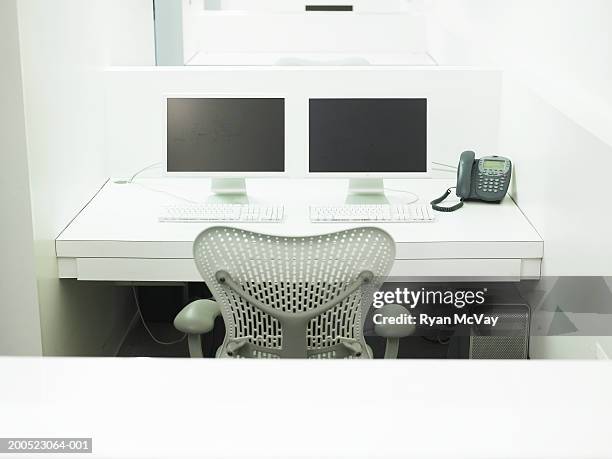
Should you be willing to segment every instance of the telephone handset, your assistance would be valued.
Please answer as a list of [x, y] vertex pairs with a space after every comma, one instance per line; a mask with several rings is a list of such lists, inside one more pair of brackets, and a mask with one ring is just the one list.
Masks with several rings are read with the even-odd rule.
[[456, 194], [462, 201], [451, 207], [442, 207], [438, 205], [450, 195], [452, 188], [448, 190], [445, 194], [431, 203], [433, 209], [442, 212], [453, 212], [463, 207], [464, 201], [482, 201], [496, 203], [502, 202], [508, 191], [512, 172], [512, 163], [510, 159], [497, 156], [492, 156], [476, 159], [473, 151], [467, 151], [461, 154], [457, 172], [457, 181]]

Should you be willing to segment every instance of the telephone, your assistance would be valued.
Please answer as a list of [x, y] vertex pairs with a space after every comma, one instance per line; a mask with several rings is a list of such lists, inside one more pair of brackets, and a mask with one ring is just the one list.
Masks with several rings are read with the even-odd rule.
[[474, 151], [467, 151], [461, 154], [457, 172], [457, 181], [456, 194], [462, 201], [451, 207], [442, 207], [438, 205], [450, 196], [452, 188], [448, 189], [445, 194], [431, 203], [433, 209], [440, 212], [453, 212], [463, 207], [465, 201], [482, 201], [496, 203], [502, 202], [508, 191], [512, 172], [512, 163], [510, 159], [497, 156], [492, 156], [476, 159]]

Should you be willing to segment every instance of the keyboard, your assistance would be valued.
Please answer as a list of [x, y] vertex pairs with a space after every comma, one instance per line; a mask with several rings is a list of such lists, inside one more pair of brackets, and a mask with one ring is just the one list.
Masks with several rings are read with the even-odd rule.
[[334, 222], [382, 222], [405, 223], [414, 223], [431, 222], [435, 221], [433, 211], [429, 205], [415, 204], [409, 205], [351, 205], [329, 206], [310, 206], [310, 216], [311, 222], [317, 223]]
[[279, 206], [240, 204], [209, 204], [204, 205], [177, 205], [165, 206], [159, 220], [161, 222], [256, 222], [278, 222], [282, 221], [284, 213], [284, 206]]

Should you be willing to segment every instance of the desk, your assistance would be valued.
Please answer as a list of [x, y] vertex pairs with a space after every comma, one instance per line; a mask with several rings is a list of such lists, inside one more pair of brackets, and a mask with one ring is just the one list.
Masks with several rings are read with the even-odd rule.
[[[166, 282], [202, 281], [193, 261], [192, 243], [199, 232], [213, 224], [195, 223], [159, 223], [158, 218], [161, 205], [181, 203], [180, 197], [203, 202], [209, 193], [209, 180], [199, 179], [143, 179], [134, 184], [121, 185], [108, 182], [55, 241], [60, 277], [91, 281]], [[514, 281], [539, 278], [543, 251], [543, 240], [509, 197], [501, 204], [469, 203], [460, 211], [449, 214], [438, 213], [436, 223], [413, 223], [409, 224], [383, 223], [375, 225], [389, 232], [397, 243], [397, 254], [391, 276], [437, 280], [466, 276], [474, 280], [501, 280]], [[309, 235], [343, 230], [359, 225], [310, 223], [307, 206], [314, 204], [342, 203], [346, 197], [347, 181], [337, 180], [252, 179], [248, 181], [249, 196], [256, 203], [282, 203], [285, 207], [285, 220], [281, 223], [241, 223], [234, 225], [244, 229], [280, 235]], [[422, 179], [418, 180], [389, 180], [385, 182], [388, 189], [413, 191], [426, 203], [453, 185], [453, 180]], [[409, 202], [412, 196], [400, 191], [388, 191], [391, 202]]]
[[0, 431], [3, 437], [93, 437], [93, 454], [68, 457], [139, 458], [163, 457], [284, 458], [473, 458], [612, 458], [609, 418], [612, 410], [612, 364], [605, 362], [497, 361], [278, 361], [215, 359], [0, 358]]

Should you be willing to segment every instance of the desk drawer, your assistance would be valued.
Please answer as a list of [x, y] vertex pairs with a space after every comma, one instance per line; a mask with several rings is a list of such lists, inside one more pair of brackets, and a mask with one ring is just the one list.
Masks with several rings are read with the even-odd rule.
[[[192, 259], [97, 258], [59, 258], [58, 262], [59, 278], [74, 278], [85, 281], [168, 282], [199, 282], [201, 278]], [[459, 277], [463, 280], [516, 281], [523, 279], [539, 279], [541, 260], [501, 259], [434, 259], [432, 260], [396, 260], [391, 273], [395, 277], [410, 277], [414, 280], [455, 280]]]
[[413, 281], [442, 280], [467, 280], [506, 281], [512, 282], [521, 280], [522, 274], [523, 260], [519, 259], [432, 259], [428, 260], [419, 259], [415, 260], [396, 260], [391, 272], [392, 277], [408, 277]]
[[160, 282], [197, 282], [202, 280], [193, 259], [153, 259], [131, 258], [79, 258], [77, 262], [77, 279], [91, 281], [109, 281]]

